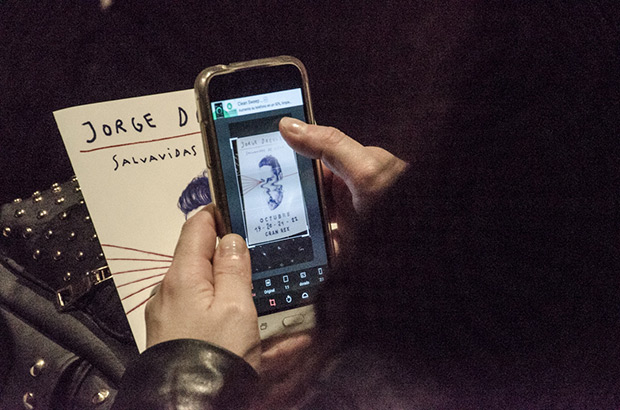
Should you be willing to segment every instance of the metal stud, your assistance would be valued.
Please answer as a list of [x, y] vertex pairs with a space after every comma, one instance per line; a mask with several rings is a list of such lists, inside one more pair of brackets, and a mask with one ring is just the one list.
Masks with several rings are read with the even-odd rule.
[[20, 210], [16, 210], [14, 215], [15, 215], [16, 218], [23, 217], [21, 216], [25, 215], [26, 211], [23, 209], [18, 209]]
[[58, 183], [53, 183], [51, 187], [53, 188], [51, 189], [55, 188], [60, 187], [60, 184]]
[[58, 186], [52, 186], [52, 192], [56, 194], [60, 193], [62, 190], [62, 188], [61, 187], [57, 185]]
[[68, 213], [67, 212], [63, 212], [59, 214], [58, 217], [61, 220], [66, 220], [68, 216]]
[[103, 389], [93, 396], [92, 401], [93, 404], [100, 404], [104, 402], [109, 396], [110, 394], [109, 390], [105, 389]]
[[62, 252], [59, 250], [58, 250], [54, 253], [53, 258], [56, 262], [57, 261], [62, 259]]
[[39, 191], [35, 191], [32, 195], [33, 198], [39, 197], [41, 196], [41, 192]]
[[36, 377], [40, 375], [47, 365], [43, 358], [37, 360], [33, 366], [31, 367], [29, 372], [32, 377]]
[[65, 198], [64, 197], [60, 197], [56, 199], [56, 204], [60, 205], [61, 204], [65, 201]]
[[44, 235], [46, 239], [50, 239], [54, 234], [53, 230], [50, 229], [46, 231]]
[[45, 210], [40, 210], [37, 214], [37, 218], [40, 219], [41, 219], [47, 216], [48, 214], [49, 213]]
[[39, 202], [43, 200], [43, 197], [41, 196], [36, 196], [38, 197], [34, 197], [33, 200], [35, 203]]
[[98, 236], [96, 233], [92, 235], [90, 239], [92, 241], [96, 241], [98, 240]]
[[80, 192], [81, 190], [82, 189], [78, 186], [77, 185], [74, 189], [75, 192]]
[[35, 260], [39, 260], [41, 256], [41, 251], [38, 249], [36, 249], [33, 253], [33, 259]]
[[32, 237], [33, 233], [33, 229], [29, 227], [26, 227], [24, 231], [23, 236], [24, 239], [28, 239], [28, 238]]
[[89, 215], [88, 215], [84, 217], [84, 221], [86, 222], [90, 222], [91, 219]]
[[66, 282], [70, 281], [71, 277], [71, 272], [66, 272], [63, 278], [64, 281]]
[[22, 199], [20, 198], [15, 198], [13, 201], [13, 203], [21, 203], [22, 201]]
[[81, 251], [78, 251], [76, 255], [76, 260], [81, 261], [83, 261], [85, 258], [85, 253]]
[[104, 260], [105, 257], [103, 253], [100, 253], [97, 255], [97, 259], [100, 260]]
[[68, 240], [71, 241], [75, 240], [77, 236], [75, 232], [70, 232], [70, 234], [68, 236]]
[[77, 183], [78, 181], [77, 177], [74, 176], [71, 181], [74, 183]]
[[3, 236], [8, 238], [11, 234], [11, 228], [9, 227], [4, 227], [3, 230]]
[[29, 410], [33, 410], [35, 407], [35, 397], [34, 393], [30, 392], [28, 392], [24, 394], [23, 399], [23, 404], [25, 409]]
[[80, 200], [78, 203], [81, 205], [84, 205], [85, 203], [85, 201], [84, 200]]

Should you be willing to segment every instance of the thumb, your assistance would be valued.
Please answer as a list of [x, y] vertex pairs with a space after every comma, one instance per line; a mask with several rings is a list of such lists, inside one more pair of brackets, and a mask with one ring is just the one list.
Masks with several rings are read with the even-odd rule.
[[253, 307], [251, 295], [252, 290], [250, 253], [242, 237], [236, 234], [228, 234], [221, 239], [215, 252], [213, 263], [213, 276], [215, 292], [215, 298], [220, 301], [235, 302], [244, 305], [249, 303]]
[[376, 147], [366, 147], [335, 128], [308, 124], [292, 118], [285, 117], [281, 119], [279, 126], [281, 134], [286, 141], [295, 151], [304, 156], [320, 160], [338, 177], [343, 180], [352, 195], [353, 204], [357, 212], [365, 211], [371, 206], [378, 196], [384, 192], [406, 168], [406, 163], [384, 149]]
[[364, 156], [364, 146], [351, 138], [336, 128], [307, 124], [296, 119], [285, 117], [280, 122], [280, 132], [288, 144], [299, 154], [315, 159], [319, 159], [336, 175], [348, 183], [355, 175], [360, 161]]

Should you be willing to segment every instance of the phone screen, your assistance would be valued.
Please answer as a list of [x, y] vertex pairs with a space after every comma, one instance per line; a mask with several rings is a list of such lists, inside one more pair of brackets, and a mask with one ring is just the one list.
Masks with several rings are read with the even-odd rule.
[[[253, 277], [253, 295], [259, 316], [302, 306], [311, 303], [318, 285], [324, 280], [328, 265], [328, 249], [318, 188], [314, 161], [297, 154], [288, 146], [278, 131], [280, 118], [287, 116], [307, 121], [301, 85], [296, 87], [293, 71], [288, 81], [276, 85], [278, 74], [271, 83], [264, 80], [274, 68], [267, 68], [267, 73], [258, 73], [262, 79], [221, 76], [225, 83], [218, 85], [217, 76], [212, 81], [211, 88], [216, 90], [212, 96], [230, 97], [217, 100], [212, 98], [211, 105], [228, 205], [232, 231], [244, 237], [251, 254]], [[258, 70], [250, 70], [240, 76], [256, 76]], [[239, 90], [239, 84], [249, 84], [245, 89]]]

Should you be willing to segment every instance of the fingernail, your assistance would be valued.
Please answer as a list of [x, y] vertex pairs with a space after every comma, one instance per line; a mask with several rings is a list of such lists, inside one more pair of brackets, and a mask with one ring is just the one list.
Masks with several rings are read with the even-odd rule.
[[285, 117], [281, 119], [280, 123], [282, 127], [286, 133], [292, 136], [297, 136], [301, 135], [304, 131], [306, 124], [300, 120], [288, 117]]
[[244, 241], [237, 235], [225, 235], [220, 241], [218, 247], [221, 256], [228, 257], [232, 257], [241, 255], [248, 251]]
[[185, 214], [185, 219], [188, 220], [195, 215], [201, 211], [206, 208], [206, 205], [202, 205], [190, 211]]

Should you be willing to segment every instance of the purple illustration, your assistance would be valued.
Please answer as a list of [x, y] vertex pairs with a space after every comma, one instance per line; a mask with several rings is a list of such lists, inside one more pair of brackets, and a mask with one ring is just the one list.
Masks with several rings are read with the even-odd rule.
[[192, 180], [183, 191], [178, 200], [178, 206], [185, 216], [187, 220], [197, 208], [211, 203], [211, 199], [208, 176], [205, 169], [202, 174]]
[[264, 189], [268, 197], [267, 203], [271, 211], [274, 210], [282, 203], [283, 193], [282, 185], [276, 183], [284, 178], [279, 161], [273, 156], [267, 154], [259, 163], [259, 167], [269, 166], [271, 171], [268, 175], [262, 178], [260, 186]]

